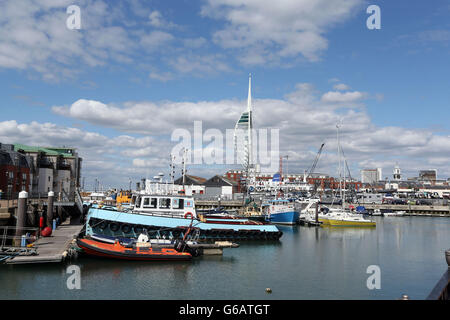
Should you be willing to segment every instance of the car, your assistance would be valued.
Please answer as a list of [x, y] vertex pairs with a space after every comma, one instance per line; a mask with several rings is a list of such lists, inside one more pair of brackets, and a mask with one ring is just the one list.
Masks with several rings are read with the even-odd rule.
[[421, 200], [417, 200], [416, 203], [418, 205], [432, 205], [432, 201], [423, 199], [419, 199]]

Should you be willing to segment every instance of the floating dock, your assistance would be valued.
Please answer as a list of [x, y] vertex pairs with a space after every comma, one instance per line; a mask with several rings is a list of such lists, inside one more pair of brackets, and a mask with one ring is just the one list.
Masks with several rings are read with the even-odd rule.
[[48, 263], [55, 263], [62, 262], [67, 255], [67, 251], [72, 241], [76, 238], [84, 226], [80, 224], [70, 224], [68, 221], [59, 226], [56, 230], [53, 231], [52, 236], [39, 238], [34, 244], [33, 248], [37, 250], [37, 255], [16, 256], [10, 258], [5, 261], [6, 264], [25, 264]]

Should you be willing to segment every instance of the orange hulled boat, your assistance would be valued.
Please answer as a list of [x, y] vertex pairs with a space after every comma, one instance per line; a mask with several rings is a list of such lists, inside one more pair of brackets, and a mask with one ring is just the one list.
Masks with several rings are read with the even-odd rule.
[[123, 245], [117, 239], [114, 244], [107, 243], [85, 238], [83, 239], [77, 239], [77, 244], [86, 254], [99, 257], [111, 258], [129, 260], [149, 261], [154, 260], [176, 261], [183, 260], [188, 260], [192, 259], [192, 255], [187, 252], [179, 252], [174, 249], [155, 246], [153, 247], [149, 244], [141, 244]]

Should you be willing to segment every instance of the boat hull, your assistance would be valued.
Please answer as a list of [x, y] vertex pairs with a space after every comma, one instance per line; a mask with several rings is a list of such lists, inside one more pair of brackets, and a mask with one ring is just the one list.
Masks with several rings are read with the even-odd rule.
[[327, 221], [322, 224], [330, 226], [349, 227], [376, 227], [376, 223], [371, 221], [353, 221], [349, 220], [331, 219], [327, 219], [325, 220]]
[[150, 248], [143, 248], [127, 249], [121, 245], [115, 244], [102, 243], [94, 240], [82, 239], [78, 239], [77, 244], [86, 254], [97, 257], [126, 260], [145, 261], [186, 261], [192, 259], [192, 255], [186, 252], [178, 252], [173, 249], [162, 248], [158, 249]]
[[282, 212], [273, 214], [273, 213], [268, 217], [268, 221], [275, 224], [290, 225], [296, 225], [299, 219], [299, 212], [297, 211], [288, 211], [286, 212]]

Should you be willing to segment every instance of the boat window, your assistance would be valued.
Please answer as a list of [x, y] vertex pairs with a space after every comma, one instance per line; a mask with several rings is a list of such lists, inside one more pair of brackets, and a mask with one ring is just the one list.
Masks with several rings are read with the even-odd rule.
[[146, 197], [147, 198], [143, 198], [143, 207], [145, 208], [149, 207], [150, 202], [150, 198]]
[[182, 199], [174, 198], [172, 202], [172, 208], [175, 209], [184, 209], [184, 199]]
[[169, 198], [160, 198], [159, 201], [159, 208], [162, 209], [170, 209], [170, 207], [171, 199]]
[[137, 197], [136, 202], [136, 207], [139, 208], [141, 207], [141, 198], [139, 197]]

